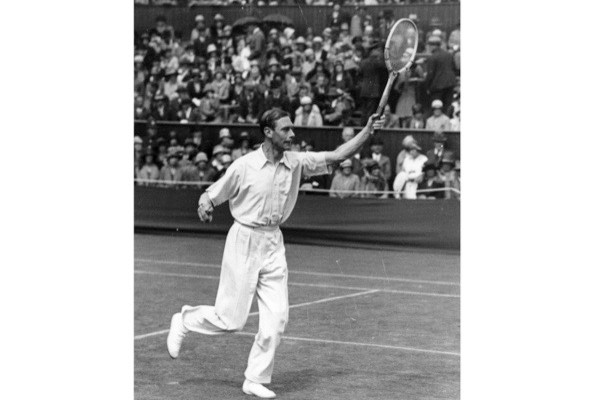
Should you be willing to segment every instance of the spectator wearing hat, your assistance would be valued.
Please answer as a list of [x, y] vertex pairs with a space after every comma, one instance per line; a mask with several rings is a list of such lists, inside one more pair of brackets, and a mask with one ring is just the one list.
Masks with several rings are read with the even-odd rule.
[[419, 182], [417, 189], [418, 194], [417, 199], [443, 199], [445, 195], [444, 189], [445, 185], [438, 176], [436, 166], [430, 163], [426, 163], [423, 168], [424, 176], [421, 182]]
[[323, 119], [326, 125], [335, 125], [339, 126], [348, 124], [355, 106], [353, 98], [347, 93], [340, 89], [332, 88], [330, 90], [330, 95], [333, 99], [330, 106], [324, 114]]
[[219, 144], [214, 147], [212, 152], [213, 154], [213, 158], [209, 165], [209, 169], [206, 178], [208, 181], [213, 182], [215, 181], [225, 173], [227, 156], [229, 158], [229, 162], [231, 162], [231, 153], [230, 149]]
[[323, 38], [319, 36], [315, 36], [313, 39], [312, 44], [314, 53], [314, 57], [316, 61], [319, 61], [325, 63], [328, 59], [328, 53], [323, 47]]
[[431, 47], [431, 55], [427, 60], [425, 65], [426, 73], [424, 81], [424, 85], [429, 95], [431, 100], [440, 100], [445, 108], [451, 104], [453, 97], [453, 89], [456, 84], [456, 77], [454, 69], [454, 60], [452, 54], [442, 49], [441, 46], [442, 40], [438, 35], [433, 35], [428, 38], [428, 43]]
[[252, 84], [252, 85], [260, 96], [264, 96], [264, 94], [267, 90], [266, 83], [260, 69], [259, 62], [258, 60], [252, 60], [250, 63], [250, 71], [246, 79], [246, 82]]
[[[457, 171], [455, 170], [456, 160], [455, 156], [453, 152], [446, 152], [443, 157], [441, 161], [441, 166], [438, 172], [438, 178], [443, 184], [445, 188], [449, 189], [453, 189], [460, 190], [460, 185]], [[446, 190], [444, 194], [444, 199], [455, 199], [459, 198], [459, 194], [451, 190]]]
[[157, 94], [154, 99], [154, 106], [151, 112], [151, 119], [158, 121], [177, 121], [177, 116], [168, 103], [166, 97], [162, 94]]
[[219, 130], [219, 145], [224, 146], [222, 147], [226, 148], [231, 151], [232, 148], [234, 144], [234, 141], [230, 132], [229, 128], [225, 127]]
[[327, 26], [332, 27], [340, 27], [344, 23], [350, 24], [350, 16], [341, 9], [340, 2], [335, 2], [331, 13], [329, 16]]
[[[348, 159], [352, 161], [352, 172], [360, 177], [362, 177], [364, 173], [363, 167], [363, 163], [361, 161], [360, 153], [358, 152]], [[347, 126], [342, 129], [341, 136], [342, 140], [342, 144], [347, 142], [355, 136], [354, 128]], [[337, 168], [336, 173], [338, 173], [341, 171]]]
[[417, 95], [418, 87], [423, 80], [424, 76], [424, 72], [420, 63], [414, 63], [410, 68], [399, 75], [394, 86], [394, 91], [399, 97], [392, 103], [395, 103], [395, 110], [394, 114], [400, 118], [401, 122], [411, 117], [412, 115], [412, 108], [417, 102]]
[[290, 106], [288, 110], [287, 110], [290, 114], [294, 115], [296, 111], [301, 105], [301, 99], [307, 96], [311, 96], [310, 90], [310, 86], [304, 83], [299, 85], [298, 91], [295, 95], [290, 98]]
[[436, 131], [445, 131], [450, 130], [450, 119], [447, 115], [443, 113], [443, 104], [441, 100], [437, 99], [432, 102], [431, 106], [434, 113], [427, 119], [426, 125], [426, 129]]
[[224, 33], [223, 31], [224, 29], [224, 17], [219, 13], [217, 13], [213, 18], [213, 24], [210, 29], [210, 33], [212, 38], [216, 39], [222, 37]]
[[158, 36], [165, 42], [169, 44], [174, 35], [174, 31], [173, 27], [167, 24], [167, 20], [165, 16], [161, 15], [155, 18], [155, 26], [148, 31], [150, 37], [154, 36]]
[[407, 199], [416, 199], [417, 197], [416, 190], [423, 177], [423, 167], [427, 161], [427, 157], [420, 153], [421, 148], [415, 140], [414, 140], [407, 143], [408, 153], [404, 159], [401, 167], [393, 183], [393, 189], [396, 193], [395, 196], [398, 200], [402, 194], [402, 198]]
[[443, 131], [435, 131], [433, 137], [434, 147], [427, 151], [426, 155], [428, 159], [427, 163], [434, 165], [436, 169], [441, 167], [441, 161], [443, 157], [448, 151], [446, 147], [447, 138]]
[[411, 149], [412, 143], [416, 141], [412, 135], [407, 135], [402, 141], [402, 149], [398, 154], [396, 159], [395, 170], [397, 174], [400, 170], [401, 171], [404, 160], [409, 153]]
[[210, 73], [214, 75], [217, 69], [220, 65], [221, 64], [216, 45], [214, 43], [210, 43], [207, 48], [207, 52], [208, 58], [206, 62], [208, 70], [210, 71]]
[[324, 74], [317, 74], [315, 83], [312, 89], [313, 103], [320, 108], [318, 110], [324, 109], [327, 107], [329, 92], [329, 87], [328, 80]]
[[342, 60], [336, 60], [334, 64], [334, 72], [331, 81], [331, 85], [346, 92], [348, 92], [354, 88], [354, 83], [352, 77], [344, 68], [344, 64]]
[[294, 125], [308, 127], [306, 126], [315, 127], [319, 127], [323, 126], [323, 123], [319, 108], [312, 103], [312, 99], [308, 96], [304, 96], [300, 101], [301, 105], [295, 112], [295, 116]]
[[252, 151], [252, 147], [250, 141], [250, 137], [247, 131], [242, 131], [239, 136], [237, 146], [232, 150], [231, 154], [233, 161], [247, 154]]
[[351, 197], [357, 197], [358, 193], [346, 192], [349, 191], [356, 191], [360, 190], [360, 180], [358, 176], [352, 173], [352, 161], [348, 159], [340, 163], [340, 167], [341, 173], [335, 175], [332, 181], [329, 194], [330, 197], [346, 198]]
[[193, 101], [199, 101], [203, 96], [203, 86], [202, 82], [200, 78], [200, 70], [197, 68], [193, 68], [190, 73], [190, 79], [187, 84], [186, 87], [189, 98]]
[[249, 59], [255, 59], [259, 60], [260, 65], [264, 65], [266, 56], [265, 52], [266, 48], [266, 39], [264, 34], [260, 28], [255, 24], [250, 24], [247, 29], [248, 29], [248, 45], [250, 49], [250, 55]]
[[388, 191], [389, 189], [388, 183], [384, 176], [380, 166], [378, 162], [372, 159], [366, 159], [364, 162], [364, 174], [361, 180], [361, 190], [368, 193], [363, 193], [360, 197], [367, 198], [387, 198], [388, 194], [370, 193], [371, 192], [375, 192]]
[[370, 144], [370, 152], [366, 158], [376, 161], [381, 169], [383, 175], [386, 181], [390, 179], [392, 174], [391, 165], [391, 161], [389, 157], [383, 154], [384, 145], [383, 140], [379, 137], [374, 137]]
[[400, 118], [396, 115], [391, 113], [391, 108], [388, 103], [384, 108], [385, 122], [383, 126], [384, 128], [391, 129], [396, 129], [401, 127], [400, 120]]
[[215, 71], [214, 78], [211, 84], [215, 91], [215, 97], [221, 102], [227, 102], [229, 98], [231, 85], [230, 85], [229, 81], [225, 79], [225, 74], [222, 68], [217, 68]]
[[177, 153], [174, 152], [167, 155], [167, 162], [160, 170], [159, 177], [158, 179], [162, 181], [172, 182], [176, 182], [181, 181], [181, 170], [179, 166], [179, 157]]
[[[141, 180], [158, 180], [159, 176], [159, 169], [155, 161], [155, 157], [153, 153], [147, 152], [144, 157], [144, 162], [143, 166], [139, 170], [137, 178]], [[149, 182], [142, 182], [141, 184], [145, 185], [149, 185]]]
[[239, 110], [239, 122], [257, 123], [260, 113], [263, 108], [263, 103], [264, 99], [257, 92], [254, 85], [250, 82], [246, 82], [244, 85], [244, 92], [240, 99]]
[[191, 43], [197, 40], [203, 35], [206, 33], [205, 17], [203, 15], [199, 14], [195, 16], [195, 25], [191, 32], [190, 39]]
[[264, 107], [263, 111], [268, 110], [274, 108], [279, 108], [283, 110], [288, 110], [290, 106], [290, 102], [287, 96], [282, 93], [282, 83], [280, 79], [276, 79], [271, 81], [270, 85], [270, 89], [266, 98], [264, 102]]
[[220, 102], [218, 98], [216, 97], [214, 88], [213, 88], [212, 84], [207, 84], [204, 88], [204, 94], [200, 101], [198, 106], [199, 120], [203, 122], [209, 122], [214, 121], [219, 108]]
[[410, 129], [425, 129], [426, 125], [426, 120], [424, 119], [424, 115], [423, 108], [421, 104], [418, 103], [412, 106], [412, 117], [407, 120], [403, 121], [403, 127]]
[[177, 78], [178, 78], [178, 74], [177, 70], [173, 68], [168, 68], [165, 74], [166, 81], [163, 86], [163, 94], [170, 100], [171, 100], [177, 97], [177, 92], [179, 88], [179, 84]]
[[205, 152], [198, 152], [194, 158], [190, 163], [183, 167], [181, 167], [180, 178], [182, 182], [208, 182], [208, 179], [206, 177], [208, 173], [208, 158]]
[[134, 119], [137, 120], [144, 120], [148, 119], [149, 116], [150, 118], [150, 109], [145, 105], [144, 98], [143, 96], [137, 95], [136, 97], [135, 95], [134, 112]]

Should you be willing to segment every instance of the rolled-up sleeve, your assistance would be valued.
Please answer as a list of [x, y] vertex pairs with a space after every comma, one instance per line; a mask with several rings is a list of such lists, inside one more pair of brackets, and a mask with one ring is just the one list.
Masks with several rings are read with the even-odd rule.
[[215, 207], [223, 203], [236, 194], [239, 188], [240, 176], [238, 168], [239, 163], [234, 162], [226, 171], [224, 175], [207, 189], [206, 192]]
[[325, 152], [306, 152], [302, 153], [301, 162], [303, 174], [306, 176], [311, 176], [328, 174], [329, 172], [325, 157]]

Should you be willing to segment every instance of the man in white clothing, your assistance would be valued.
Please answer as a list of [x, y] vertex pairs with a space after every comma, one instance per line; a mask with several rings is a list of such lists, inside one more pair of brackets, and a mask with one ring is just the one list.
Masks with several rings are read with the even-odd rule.
[[370, 117], [368, 123], [359, 134], [333, 151], [325, 152], [290, 152], [294, 136], [293, 125], [288, 113], [279, 109], [267, 110], [261, 117], [259, 127], [264, 136], [264, 143], [258, 149], [234, 161], [222, 178], [209, 187], [199, 200], [198, 215], [203, 222], [211, 222], [214, 208], [227, 201], [235, 221], [228, 233], [224, 252], [219, 286], [215, 306], [183, 306], [182, 311], [173, 315], [167, 343], [169, 354], [174, 358], [178, 357], [182, 342], [187, 332], [192, 331], [205, 334], [220, 334], [242, 330], [246, 322], [253, 298], [256, 293], [259, 307], [259, 329], [249, 356], [242, 392], [264, 398], [274, 398], [276, 394], [262, 385], [271, 382], [275, 353], [288, 319], [287, 266], [283, 238], [279, 226], [289, 218], [297, 199], [299, 186], [302, 175], [320, 175], [329, 173], [329, 165], [338, 163], [356, 153], [369, 138], [374, 130], [382, 127], [385, 119], [375, 114]]

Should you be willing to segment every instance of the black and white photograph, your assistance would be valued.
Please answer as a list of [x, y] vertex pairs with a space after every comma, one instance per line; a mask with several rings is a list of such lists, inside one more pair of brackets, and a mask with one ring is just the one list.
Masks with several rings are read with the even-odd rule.
[[2, 233], [0, 302], [2, 357], [1, 399], [122, 400], [258, 400], [531, 400], [600, 399], [599, 372], [600, 345], [598, 244], [600, 219], [595, 180], [600, 139], [594, 126], [600, 83], [594, 68], [597, 15], [589, 2], [438, 0], [31, 0], [2, 4], [2, 103], [0, 145], [3, 176], [0, 225]]
[[460, 399], [460, 5], [459, 1], [277, 2], [184, 1], [135, 3], [134, 93], [135, 233], [135, 399], [229, 399], [252, 398], [313, 399]]

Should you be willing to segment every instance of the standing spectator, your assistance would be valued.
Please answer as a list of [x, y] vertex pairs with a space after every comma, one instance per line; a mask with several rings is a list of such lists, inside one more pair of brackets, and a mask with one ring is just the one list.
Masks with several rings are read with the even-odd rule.
[[433, 35], [428, 39], [428, 43], [431, 47], [432, 54], [426, 62], [426, 74], [424, 84], [432, 100], [440, 100], [443, 105], [447, 107], [451, 104], [453, 97], [453, 91], [456, 84], [456, 76], [454, 70], [454, 60], [452, 54], [446, 51], [441, 48], [441, 39], [438, 35]]
[[178, 164], [180, 159], [176, 153], [170, 153], [167, 157], [167, 163], [161, 168], [158, 179], [162, 181], [172, 182], [176, 182], [181, 181], [181, 172], [180, 168]]
[[250, 143], [250, 138], [248, 132], [244, 131], [241, 132], [239, 137], [238, 144], [232, 151], [231, 156], [234, 161], [239, 158], [247, 154], [253, 150]]
[[392, 174], [391, 167], [391, 162], [390, 158], [382, 153], [384, 148], [384, 144], [381, 138], [375, 137], [372, 141], [370, 147], [371, 152], [368, 158], [372, 159], [377, 162], [386, 181], [390, 179]]
[[447, 115], [443, 113], [443, 104], [441, 100], [437, 99], [432, 102], [433, 114], [427, 119], [426, 126], [426, 130], [441, 131], [445, 131], [450, 130], [450, 119]]
[[[437, 171], [435, 166], [429, 162], [424, 165], [424, 177], [422, 181], [418, 184], [417, 193], [418, 191], [418, 199], [443, 199], [445, 194], [442, 190], [445, 186], [441, 179], [437, 175]], [[437, 191], [422, 191], [425, 190], [431, 190], [434, 189]]]
[[[155, 158], [154, 154], [150, 153], [146, 153], [144, 160], [144, 164], [139, 171], [137, 178], [141, 180], [158, 180], [159, 176], [159, 171], [158, 167], [155, 162]], [[145, 183], [148, 184], [148, 182]]]
[[427, 163], [433, 165], [438, 170], [441, 166], [441, 161], [444, 155], [449, 152], [445, 148], [447, 138], [442, 131], [436, 131], [433, 136], [434, 148], [427, 151], [426, 155], [428, 160]]
[[352, 197], [357, 197], [358, 193], [349, 193], [345, 191], [356, 191], [360, 190], [360, 180], [358, 176], [352, 173], [352, 161], [348, 159], [340, 163], [341, 173], [335, 175], [332, 181], [329, 196], [343, 198]]
[[248, 26], [248, 35], [249, 33], [248, 43], [251, 53], [249, 59], [258, 59], [260, 65], [264, 65], [266, 58], [266, 39], [264, 34], [256, 24], [252, 24]]
[[396, 84], [393, 88], [399, 93], [399, 97], [396, 103], [395, 110], [395, 114], [401, 119], [401, 123], [405, 120], [410, 118], [412, 114], [412, 108], [417, 102], [417, 85], [423, 80], [424, 74], [423, 70], [419, 64], [415, 63], [408, 71], [404, 71], [396, 80]]
[[362, 105], [362, 119], [361, 124], [365, 125], [368, 119], [376, 110], [383, 91], [383, 86], [388, 75], [388, 72], [383, 59], [383, 52], [378, 44], [370, 53], [368, 57], [360, 62], [360, 101]]
[[395, 197], [399, 199], [403, 190], [404, 190], [402, 197], [405, 199], [416, 199], [417, 197], [416, 192], [417, 188], [423, 177], [423, 167], [427, 161], [427, 157], [420, 153], [421, 148], [415, 140], [407, 144], [410, 149], [408, 154], [404, 160], [401, 169], [397, 174], [393, 184], [393, 188], [395, 192]]
[[426, 120], [425, 122], [424, 116], [423, 109], [421, 104], [417, 103], [412, 108], [412, 117], [405, 121], [403, 125], [405, 128], [412, 129], [425, 129], [426, 125]]
[[[376, 160], [369, 159], [365, 161], [365, 168], [364, 175], [361, 179], [361, 190], [367, 192], [375, 192], [388, 191], [389, 187], [387, 181], [384, 176], [380, 166]], [[388, 198], [386, 193], [381, 194], [375, 193], [363, 193], [362, 198]]]
[[294, 126], [304, 126], [319, 127], [323, 126], [322, 118], [318, 107], [312, 104], [312, 98], [306, 96], [301, 99], [301, 106], [296, 110], [295, 115]]
[[343, 23], [350, 23], [350, 19], [349, 15], [341, 10], [340, 2], [336, 2], [333, 6], [333, 10], [329, 17], [327, 26], [332, 27], [336, 27], [340, 28]]
[[[444, 156], [441, 161], [441, 168], [438, 172], [438, 177], [443, 184], [445, 188], [451, 189], [455, 189], [460, 190], [460, 186], [457, 172], [455, 169], [455, 164], [456, 162], [454, 154], [451, 152], [446, 152]], [[458, 194], [451, 190], [446, 190], [444, 197], [446, 199], [453, 199], [460, 198]]]

